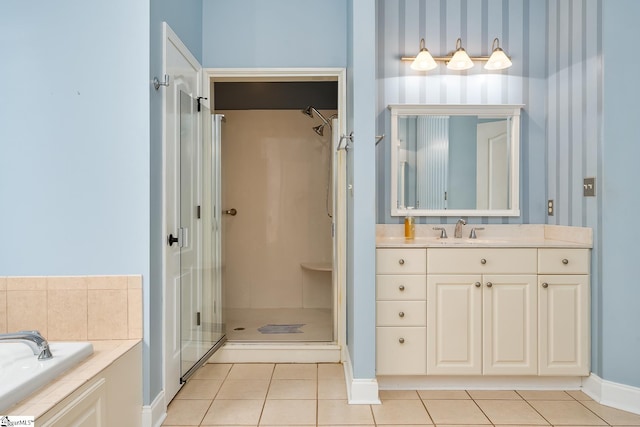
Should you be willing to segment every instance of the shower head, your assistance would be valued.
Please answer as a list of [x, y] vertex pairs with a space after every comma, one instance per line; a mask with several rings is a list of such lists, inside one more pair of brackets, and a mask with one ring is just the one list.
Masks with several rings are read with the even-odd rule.
[[325, 125], [323, 124], [321, 125], [319, 125], [312, 128], [316, 134], [317, 133], [319, 136], [323, 136], [323, 130]]
[[308, 107], [300, 111], [311, 118], [313, 118], [313, 112], [322, 120], [323, 124], [316, 126], [312, 128], [318, 135], [323, 136], [323, 129], [325, 125], [328, 125], [331, 130], [332, 126], [329, 120], [330, 120], [338, 115], [336, 114], [333, 115], [328, 119], [313, 106], [309, 105]]
[[304, 114], [310, 117], [310, 118], [314, 118], [313, 117], [312, 109], [315, 109], [311, 106], [308, 106], [308, 107], [300, 111]]

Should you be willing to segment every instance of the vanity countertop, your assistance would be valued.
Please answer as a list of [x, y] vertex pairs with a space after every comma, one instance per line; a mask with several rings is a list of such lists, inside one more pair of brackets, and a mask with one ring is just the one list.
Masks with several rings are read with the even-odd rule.
[[[471, 248], [488, 247], [502, 247], [509, 248], [524, 247], [547, 248], [592, 248], [592, 228], [534, 224], [511, 225], [469, 224], [463, 226], [463, 238], [454, 238], [454, 224], [416, 224], [415, 229], [415, 239], [404, 239], [404, 224], [377, 224], [376, 229], [376, 246], [380, 248], [400, 248], [404, 247], [427, 248], [456, 248], [467, 247]], [[433, 230], [433, 227], [444, 227], [448, 236], [446, 239], [440, 239], [438, 230]], [[472, 228], [484, 228], [484, 230], [478, 230], [476, 239], [468, 238]]]

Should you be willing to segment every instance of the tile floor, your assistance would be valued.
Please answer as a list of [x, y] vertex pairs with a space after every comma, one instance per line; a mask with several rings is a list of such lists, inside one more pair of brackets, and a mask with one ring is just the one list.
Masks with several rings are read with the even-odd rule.
[[169, 406], [164, 426], [342, 426], [349, 425], [372, 426], [413, 425], [432, 426], [564, 426], [640, 426], [640, 416], [598, 404], [580, 391], [422, 391], [380, 391], [381, 405], [347, 405], [343, 366], [339, 364], [208, 364], [201, 368], [183, 388]]

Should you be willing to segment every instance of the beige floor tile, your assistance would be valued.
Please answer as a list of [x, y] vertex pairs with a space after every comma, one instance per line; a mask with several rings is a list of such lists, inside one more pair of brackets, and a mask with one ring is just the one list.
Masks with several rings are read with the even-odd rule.
[[189, 426], [199, 425], [208, 409], [211, 404], [211, 400], [173, 400], [170, 404], [167, 411], [167, 417], [165, 420], [163, 425]]
[[317, 371], [318, 369], [317, 364], [277, 364], [274, 371], [273, 375], [273, 379], [310, 379], [314, 380], [317, 379]]
[[182, 388], [175, 398], [176, 399], [204, 399], [213, 400], [215, 396], [222, 384], [222, 380], [203, 380], [192, 378]]
[[473, 400], [423, 400], [430, 416], [435, 424], [490, 424], [489, 420], [483, 414]]
[[520, 396], [526, 400], [546, 400], [551, 401], [574, 400], [569, 394], [564, 391], [558, 390], [518, 390], [517, 392]]
[[316, 399], [317, 381], [315, 380], [301, 379], [273, 379], [270, 384], [267, 399]]
[[522, 397], [512, 390], [468, 390], [469, 395], [475, 400], [522, 400]]
[[238, 380], [270, 380], [274, 369], [274, 364], [234, 364], [228, 374], [227, 379]]
[[418, 390], [419, 396], [424, 400], [438, 400], [442, 399], [447, 400], [472, 399], [467, 392], [463, 390]]
[[250, 425], [257, 426], [262, 412], [264, 400], [215, 400], [206, 414], [201, 424], [202, 426], [221, 425]]
[[593, 400], [592, 398], [585, 393], [579, 390], [572, 390], [570, 391], [566, 391], [570, 396], [579, 401], [589, 401]]
[[526, 402], [521, 400], [479, 400], [476, 403], [493, 424], [532, 425], [548, 425], [550, 424]]
[[218, 379], [222, 380], [225, 379], [231, 368], [232, 364], [205, 364], [194, 374], [193, 378], [200, 379]]
[[316, 425], [316, 399], [311, 400], [266, 400], [260, 421], [260, 425]]
[[605, 421], [609, 424], [615, 426], [640, 426], [640, 415], [635, 414], [600, 404], [594, 401], [582, 401], [581, 403]]
[[428, 415], [421, 401], [419, 400], [388, 400], [379, 405], [372, 405], [374, 419], [377, 425], [382, 424], [431, 424], [431, 420]]
[[607, 425], [604, 421], [598, 417], [579, 402], [574, 400], [568, 401], [541, 401], [533, 400], [528, 402], [548, 421], [553, 425], [581, 425], [585, 426], [594, 425]]
[[342, 400], [347, 399], [347, 394], [345, 380], [343, 379], [323, 380], [319, 379], [318, 382], [318, 399], [340, 399]]
[[379, 396], [382, 401], [389, 400], [405, 400], [420, 399], [419, 396], [415, 390], [379, 390]]
[[[434, 426], [437, 427], [487, 427], [487, 425], [485, 424], [438, 424]], [[516, 426], [519, 427], [530, 427], [528, 426]], [[499, 426], [502, 427], [508, 427], [506, 426]]]
[[346, 400], [318, 400], [318, 425], [333, 425], [374, 424], [373, 416], [370, 405], [349, 405]]
[[344, 379], [344, 369], [342, 364], [328, 364], [322, 363], [318, 365], [318, 380], [339, 379]]
[[248, 400], [257, 399], [265, 399], [269, 385], [269, 380], [232, 380], [226, 379], [215, 398], [218, 399], [250, 399]]

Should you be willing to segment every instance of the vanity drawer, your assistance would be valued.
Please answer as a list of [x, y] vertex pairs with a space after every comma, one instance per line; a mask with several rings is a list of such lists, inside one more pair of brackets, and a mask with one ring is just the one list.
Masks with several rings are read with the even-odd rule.
[[376, 316], [376, 326], [426, 326], [426, 301], [377, 301], [376, 306], [377, 311]]
[[376, 270], [377, 274], [426, 274], [426, 249], [404, 249], [386, 248], [384, 249], [376, 249]]
[[538, 254], [538, 272], [541, 274], [590, 274], [589, 262], [590, 251], [587, 249], [539, 249]]
[[376, 327], [376, 375], [422, 375], [426, 374], [426, 327]]
[[531, 248], [518, 248], [514, 249], [504, 248], [453, 248], [441, 249], [429, 249], [427, 261], [427, 269], [430, 274], [516, 274], [535, 274], [537, 270], [537, 249]]
[[376, 296], [377, 300], [426, 300], [426, 275], [378, 275], [376, 278]]

